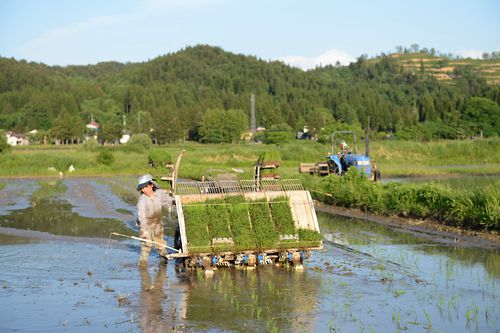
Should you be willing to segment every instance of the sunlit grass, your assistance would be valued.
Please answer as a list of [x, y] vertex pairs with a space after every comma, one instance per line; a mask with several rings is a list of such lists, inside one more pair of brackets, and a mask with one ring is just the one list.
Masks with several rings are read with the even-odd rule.
[[[371, 142], [371, 159], [376, 160], [383, 177], [404, 176], [442, 176], [452, 174], [500, 174], [500, 139], [494, 138], [485, 140], [444, 141], [430, 142], [394, 141], [388, 140]], [[279, 152], [282, 158], [281, 164], [277, 171], [283, 178], [297, 177], [299, 163], [324, 161], [331, 149], [330, 145], [309, 141], [296, 141], [282, 146], [243, 143], [239, 144], [201, 144], [194, 142], [188, 142], [181, 144], [158, 146], [154, 149], [163, 150], [175, 160], [181, 150], [185, 150], [178, 177], [198, 179], [219, 172], [233, 172], [236, 168], [241, 171], [238, 176], [244, 179], [251, 179], [253, 174], [253, 165], [261, 154], [274, 151]], [[75, 167], [74, 175], [140, 174], [148, 170], [148, 150], [138, 152], [129, 150], [124, 146], [107, 146], [98, 148], [111, 151], [115, 160], [111, 166], [100, 165], [96, 159], [98, 151], [88, 151], [77, 145], [65, 145], [59, 146], [49, 145], [35, 146], [15, 147], [11, 153], [4, 154], [0, 160], [0, 176], [57, 176], [59, 171], [65, 172], [70, 164]], [[50, 167], [57, 169], [51, 172]]]

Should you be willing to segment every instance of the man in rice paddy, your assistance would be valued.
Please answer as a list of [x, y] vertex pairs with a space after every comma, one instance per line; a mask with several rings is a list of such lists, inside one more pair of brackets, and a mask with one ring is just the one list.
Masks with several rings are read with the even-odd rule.
[[137, 224], [140, 228], [139, 237], [149, 241], [141, 241], [141, 250], [139, 260], [139, 266], [146, 267], [149, 255], [153, 244], [163, 260], [166, 259], [167, 252], [166, 247], [167, 243], [164, 239], [162, 215], [162, 207], [172, 207], [173, 203], [173, 197], [164, 190], [160, 189], [158, 185], [149, 173], [138, 178], [137, 190], [141, 193], [137, 205]]

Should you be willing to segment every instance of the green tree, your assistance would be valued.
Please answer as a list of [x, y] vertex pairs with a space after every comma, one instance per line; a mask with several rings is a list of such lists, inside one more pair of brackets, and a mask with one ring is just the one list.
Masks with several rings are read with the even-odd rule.
[[226, 115], [224, 125], [224, 142], [231, 143], [235, 143], [240, 141], [242, 135], [248, 128], [248, 120], [247, 116], [243, 110], [232, 109], [225, 111]]
[[199, 131], [201, 141], [205, 143], [234, 143], [239, 141], [243, 133], [248, 127], [248, 120], [246, 114], [241, 110], [228, 110], [215, 109], [211, 110], [208, 110], [204, 116]]
[[216, 109], [208, 110], [206, 114], [203, 117], [202, 123], [199, 128], [200, 140], [205, 143], [220, 143], [224, 142], [224, 118], [225, 114], [224, 110]]
[[462, 124], [470, 134], [477, 135], [482, 130], [483, 135], [488, 136], [500, 135], [500, 106], [495, 102], [489, 99], [480, 97], [472, 97], [467, 103], [462, 119]]
[[329, 124], [333, 122], [333, 117], [331, 111], [327, 109], [323, 108], [315, 108], [308, 113], [306, 117], [306, 123], [310, 134], [314, 136], [318, 134], [322, 129], [326, 128]]
[[166, 110], [160, 113], [155, 117], [156, 121], [155, 127], [152, 135], [156, 140], [158, 144], [173, 143], [183, 139], [183, 128], [179, 118], [173, 111]]
[[98, 140], [102, 143], [106, 142], [108, 143], [117, 144], [122, 136], [123, 132], [123, 126], [119, 118], [115, 118], [115, 120], [106, 122], [103, 124], [101, 124], [98, 134]]
[[359, 122], [358, 115], [356, 110], [351, 104], [347, 103], [343, 102], [345, 103], [340, 104], [336, 113], [337, 119], [345, 123], [350, 124], [358, 124]]
[[271, 126], [271, 128], [266, 130], [266, 144], [282, 144], [290, 142], [294, 136], [292, 129], [289, 125], [285, 123], [275, 125]]
[[83, 124], [81, 120], [78, 116], [72, 115], [63, 107], [56, 119], [54, 125], [50, 131], [51, 137], [60, 143], [72, 143], [77, 142], [81, 138], [83, 131]]
[[6, 135], [4, 132], [0, 131], [0, 154], [6, 153], [10, 151], [11, 150], [11, 146], [8, 144], [7, 140]]

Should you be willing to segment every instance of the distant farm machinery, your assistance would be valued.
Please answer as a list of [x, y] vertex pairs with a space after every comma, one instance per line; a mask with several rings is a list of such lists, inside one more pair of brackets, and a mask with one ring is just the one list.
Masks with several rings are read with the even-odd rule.
[[[336, 131], [332, 133], [331, 155], [326, 156], [326, 160], [315, 163], [300, 163], [299, 172], [312, 174], [320, 176], [326, 176], [330, 174], [343, 175], [347, 172], [348, 169], [354, 167], [365, 174], [369, 178], [376, 181], [381, 179], [381, 175], [375, 162], [371, 160], [369, 156], [360, 154], [357, 153], [357, 143], [355, 133], [351, 131]], [[352, 135], [353, 149], [347, 144], [345, 140], [339, 140], [339, 136], [347, 136]], [[336, 149], [338, 145], [338, 154], [333, 153]]]

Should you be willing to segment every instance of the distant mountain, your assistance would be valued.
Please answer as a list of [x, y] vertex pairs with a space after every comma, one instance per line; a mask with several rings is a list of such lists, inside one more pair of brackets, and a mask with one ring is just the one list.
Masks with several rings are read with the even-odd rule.
[[452, 60], [421, 54], [393, 54], [370, 59], [361, 56], [357, 62], [345, 67], [326, 66], [307, 71], [291, 67], [277, 61], [269, 62], [254, 57], [227, 52], [217, 47], [198, 45], [142, 63], [126, 63], [108, 62], [85, 66], [50, 67], [42, 64], [0, 58], [0, 129], [22, 132], [34, 129], [49, 131], [64, 117], [74, 123], [76, 137], [85, 130], [77, 124], [84, 124], [92, 118], [101, 123], [103, 131], [118, 132], [125, 127], [133, 132], [169, 131], [166, 141], [175, 141], [181, 138], [197, 139], [199, 127], [208, 109], [243, 109], [249, 118], [251, 94], [255, 94], [257, 125], [268, 127], [285, 122], [295, 130], [307, 125], [313, 132], [338, 126], [362, 128], [366, 126], [369, 118], [373, 133], [390, 133], [403, 138], [406, 131], [424, 126], [428, 130], [445, 123], [446, 131], [430, 134], [434, 136], [450, 138], [474, 135], [481, 131], [486, 135], [500, 135], [497, 110], [500, 99], [499, 72], [500, 60]]

